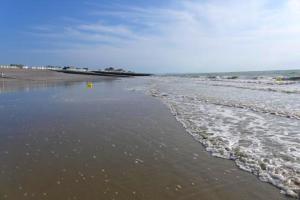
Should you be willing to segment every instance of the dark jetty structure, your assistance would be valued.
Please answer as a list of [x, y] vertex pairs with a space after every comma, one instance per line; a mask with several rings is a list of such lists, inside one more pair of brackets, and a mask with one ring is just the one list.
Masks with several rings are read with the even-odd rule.
[[109, 71], [91, 71], [94, 73], [99, 75], [118, 76], [150, 76], [153, 74], [142, 73], [126, 72], [119, 72], [115, 71], [117, 72]]
[[80, 69], [76, 68], [76, 69], [68, 67], [64, 67], [63, 69], [59, 70], [55, 70], [55, 71], [64, 73], [73, 74], [89, 75], [102, 76], [106, 76], [123, 77], [127, 77], [146, 76], [150, 76], [153, 74], [143, 73], [138, 73], [125, 71], [122, 69], [107, 68], [104, 70], [100, 70], [90, 71], [85, 68], [84, 69]]

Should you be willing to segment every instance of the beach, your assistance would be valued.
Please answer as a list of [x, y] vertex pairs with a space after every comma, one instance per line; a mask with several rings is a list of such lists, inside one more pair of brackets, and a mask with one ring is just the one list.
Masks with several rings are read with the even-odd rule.
[[103, 77], [87, 75], [83, 76], [81, 75], [71, 74], [59, 73], [54, 71], [46, 70], [19, 69], [7, 69], [3, 68], [5, 69], [0, 69], [0, 73], [4, 73], [7, 78], [0, 78], [0, 88], [1, 86], [0, 92], [5, 92], [9, 91], [22, 90], [45, 87], [53, 87], [61, 85], [73, 85], [79, 82], [88, 82], [93, 81], [95, 82], [105, 80], [112, 80], [114, 77]]
[[[207, 200], [230, 199], [234, 200], [271, 199], [288, 199], [276, 187], [261, 181], [251, 173], [239, 169], [236, 164], [231, 160], [213, 157], [200, 142], [191, 136], [166, 105], [168, 98], [162, 101], [154, 96], [166, 97], [161, 93], [157, 92], [151, 96], [140, 90], [133, 88], [153, 83], [146, 78], [117, 78], [71, 75], [47, 71], [3, 71], [9, 76], [15, 77], [15, 79], [0, 79], [2, 86], [0, 98], [0, 199], [20, 200], [25, 199], [53, 199], [57, 200], [76, 199], [86, 199], [90, 200], [103, 199], [153, 199], [157, 200], [172, 199], [189, 200], [200, 199]], [[87, 87], [89, 82], [93, 83], [93, 87]]]

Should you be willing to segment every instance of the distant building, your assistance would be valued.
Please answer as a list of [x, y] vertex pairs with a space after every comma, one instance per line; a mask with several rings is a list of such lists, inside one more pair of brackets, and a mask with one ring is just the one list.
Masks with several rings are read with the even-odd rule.
[[23, 68], [24, 65], [22, 64], [10, 64], [11, 67], [18, 68]]
[[112, 67], [108, 67], [108, 68], [103, 69], [106, 71], [112, 71], [116, 70]]
[[5, 69], [3, 68], [7, 69], [11, 69], [18, 68], [16, 66], [8, 65], [0, 65], [0, 68]]
[[125, 70], [121, 68], [117, 69], [116, 69], [113, 67], [107, 67], [109, 68], [105, 68], [104, 71], [113, 72], [127, 72]]
[[87, 67], [83, 68], [77, 68], [73, 66], [66, 66], [62, 68], [63, 67], [57, 66], [48, 65], [46, 66], [29, 66], [21, 64], [10, 64], [8, 65], [0, 65], [0, 69], [22, 69], [39, 70], [67, 70], [80, 71], [84, 71], [84, 72], [88, 71], [88, 69]]
[[62, 68], [63, 70], [74, 71], [83, 72], [87, 72], [88, 70], [88, 68], [81, 68], [70, 66], [66, 66]]

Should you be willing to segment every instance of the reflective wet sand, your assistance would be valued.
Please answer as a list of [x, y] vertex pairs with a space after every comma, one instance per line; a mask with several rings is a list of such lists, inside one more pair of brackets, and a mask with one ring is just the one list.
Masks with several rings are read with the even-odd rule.
[[170, 113], [166, 106], [155, 99], [138, 92], [127, 91], [124, 85], [139, 84], [138, 80], [126, 80], [103, 81], [95, 83], [92, 89], [87, 87], [86, 83], [31, 90], [2, 93], [0, 99], [0, 199], [10, 199], [14, 200], [31, 199], [75, 200], [80, 199], [90, 200], [107, 199], [186, 199], [286, 199], [276, 188], [268, 184], [260, 182], [255, 176], [237, 169], [233, 162], [212, 157], [203, 149], [201, 145], [190, 137]]

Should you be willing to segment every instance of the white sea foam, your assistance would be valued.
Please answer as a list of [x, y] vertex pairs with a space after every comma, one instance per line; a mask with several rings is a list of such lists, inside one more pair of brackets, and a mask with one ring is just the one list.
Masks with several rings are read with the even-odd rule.
[[299, 82], [291, 81], [278, 81], [275, 79], [255, 80], [242, 79], [232, 80], [228, 80], [224, 79], [220, 80], [215, 80], [207, 81], [207, 79], [199, 78], [198, 82], [199, 81], [204, 81], [208, 84], [215, 86], [232, 87], [240, 88], [242, 89], [259, 90], [277, 92], [287, 93], [290, 94], [295, 93], [300, 94], [300, 84]]
[[[201, 142], [212, 155], [220, 157], [234, 160], [239, 167], [256, 175], [263, 181], [269, 182], [281, 189], [282, 192], [293, 197], [299, 197], [300, 185], [300, 94], [296, 93], [274, 92], [270, 92], [270, 90], [256, 89], [269, 85], [277, 87], [276, 84], [269, 84], [270, 80], [261, 80], [257, 83], [250, 82], [251, 87], [257, 87], [249, 90], [249, 82], [238, 80], [220, 81], [217, 85], [215, 80], [202, 79], [198, 78], [168, 77], [154, 77], [149, 85], [149, 92], [152, 96], [160, 98], [170, 109], [172, 113], [176, 118], [195, 139]], [[300, 91], [300, 86], [293, 86], [298, 91]], [[289, 87], [295, 84], [284, 84]]]

